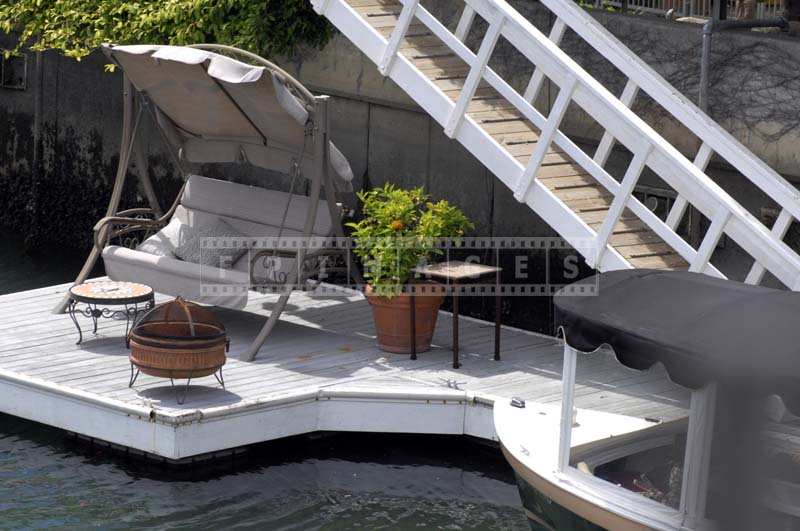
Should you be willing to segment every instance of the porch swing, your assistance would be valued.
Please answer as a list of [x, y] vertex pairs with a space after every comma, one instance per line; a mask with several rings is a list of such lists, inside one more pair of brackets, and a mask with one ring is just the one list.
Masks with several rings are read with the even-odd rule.
[[[352, 202], [352, 170], [342, 153], [329, 141], [328, 96], [315, 96], [282, 69], [254, 54], [224, 45], [167, 46], [149, 45], [123, 46], [103, 45], [104, 54], [123, 71], [124, 112], [119, 164], [106, 215], [94, 226], [94, 246], [74, 284], [84, 283], [100, 255], [111, 280], [144, 282], [158, 292], [198, 302], [237, 309], [245, 307], [252, 284], [271, 286], [280, 296], [258, 335], [240, 359], [253, 360], [287, 305], [293, 287], [314, 275], [322, 259], [333, 253], [346, 255], [348, 273], [357, 283], [361, 280], [347, 249], [326, 250], [327, 245], [311, 246], [312, 240], [344, 236], [342, 224], [346, 204]], [[163, 214], [148, 175], [145, 152], [135, 138], [145, 111], [151, 117], [185, 183], [170, 208]], [[268, 248], [255, 252], [250, 248], [226, 267], [179, 259], [175, 254], [189, 236], [206, 234], [215, 226], [225, 234], [242, 237], [227, 239], [236, 245], [267, 241]], [[197, 173], [200, 164], [241, 162], [291, 177], [288, 193], [204, 177]], [[130, 159], [135, 158], [138, 178], [150, 207], [118, 211]], [[113, 239], [143, 231], [152, 234], [134, 248], [110, 244]], [[283, 236], [293, 241], [286, 249], [280, 243]], [[64, 312], [67, 297], [54, 310]], [[307, 183], [307, 196], [298, 192]]]

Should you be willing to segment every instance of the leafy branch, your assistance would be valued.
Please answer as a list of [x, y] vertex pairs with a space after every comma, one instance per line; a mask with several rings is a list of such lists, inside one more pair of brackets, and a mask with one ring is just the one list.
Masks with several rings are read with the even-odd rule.
[[126, 44], [165, 44], [182, 45], [198, 43], [218, 43], [231, 45], [267, 56], [291, 53], [300, 42], [321, 48], [332, 35], [332, 28], [323, 18], [316, 15], [307, 0], [137, 0], [131, 1], [109, 0], [0, 0], [0, 29], [6, 33], [17, 32], [20, 38], [16, 50], [7, 50], [6, 55], [16, 52], [26, 44], [37, 50], [54, 49], [76, 59], [86, 56], [103, 43]]

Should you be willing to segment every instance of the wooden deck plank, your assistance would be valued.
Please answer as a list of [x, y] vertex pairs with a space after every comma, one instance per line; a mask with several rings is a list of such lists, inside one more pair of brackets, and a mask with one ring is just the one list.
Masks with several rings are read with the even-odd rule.
[[[254, 363], [244, 363], [234, 358], [243, 352], [266, 318], [278, 296], [252, 294], [245, 311], [215, 310], [232, 339], [231, 356], [224, 369], [227, 386], [223, 391], [212, 376], [194, 381], [185, 405], [178, 405], [168, 380], [141, 375], [134, 388], [127, 387], [130, 367], [123, 339], [124, 321], [100, 319], [97, 339], [87, 333], [85, 343], [75, 346], [76, 333], [68, 315], [51, 315], [50, 310], [66, 290], [67, 284], [0, 299], [0, 310], [20, 318], [10, 323], [0, 323], [0, 371], [61, 390], [65, 389], [114, 404], [153, 409], [163, 415], [181, 415], [198, 410], [230, 410], [230, 415], [245, 414], [254, 404], [313, 389], [391, 389], [401, 392], [455, 390], [447, 382], [458, 382], [456, 388], [496, 396], [518, 396], [541, 401], [557, 400], [560, 389], [561, 346], [556, 339], [509, 328], [502, 329], [502, 362], [493, 361], [493, 324], [462, 318], [460, 339], [462, 368], [451, 369], [451, 315], [441, 312], [431, 351], [419, 354], [419, 360], [410, 360], [408, 356], [386, 354], [375, 348], [371, 309], [359, 294], [346, 297], [315, 297], [307, 293], [294, 293], [287, 310]], [[678, 395], [650, 374], [631, 371], [600, 357], [590, 357], [578, 369], [577, 399], [607, 411], [632, 412], [644, 416], [677, 417], [685, 411]], [[555, 171], [546, 178], [560, 185], [582, 184], [584, 175], [564, 176]], [[650, 252], [660, 249], [657, 242], [633, 243], [628, 243], [630, 252]], [[613, 237], [647, 236], [647, 231], [620, 233]], [[82, 320], [85, 329], [91, 320]]]

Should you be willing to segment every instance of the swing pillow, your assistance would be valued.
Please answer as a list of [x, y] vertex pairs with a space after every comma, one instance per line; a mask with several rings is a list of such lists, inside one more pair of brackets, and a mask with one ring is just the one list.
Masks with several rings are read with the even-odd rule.
[[209, 223], [198, 228], [188, 227], [189, 233], [185, 235], [185, 240], [174, 251], [175, 256], [183, 261], [226, 269], [230, 269], [247, 251], [246, 242], [242, 240], [225, 241], [227, 239], [246, 237], [239, 232], [223, 219], [216, 217]]

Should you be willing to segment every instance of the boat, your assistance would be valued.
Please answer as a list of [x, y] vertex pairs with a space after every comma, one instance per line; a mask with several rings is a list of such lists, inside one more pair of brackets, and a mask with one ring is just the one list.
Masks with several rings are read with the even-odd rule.
[[[800, 522], [800, 475], [797, 418], [790, 412], [798, 410], [797, 387], [800, 374], [795, 320], [800, 311], [800, 297], [796, 293], [749, 285], [690, 272], [631, 270], [605, 273], [579, 282], [577, 286], [593, 286], [597, 295], [577, 295], [576, 285], [565, 288], [554, 298], [564, 346], [561, 407], [511, 400], [495, 405], [494, 420], [503, 453], [514, 470], [531, 529], [658, 529], [662, 530], [755, 529], [758, 521], [793, 530]], [[671, 380], [692, 390], [688, 420], [663, 423], [656, 420], [573, 408], [578, 353], [593, 353], [610, 348], [620, 363], [638, 371], [662, 365]], [[649, 481], [658, 475], [660, 484]]]

